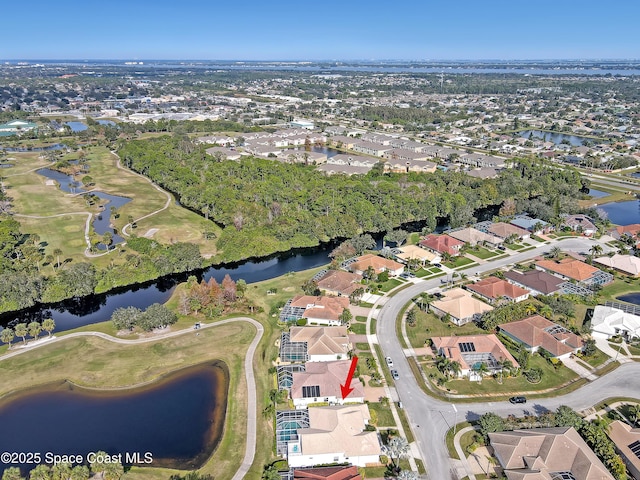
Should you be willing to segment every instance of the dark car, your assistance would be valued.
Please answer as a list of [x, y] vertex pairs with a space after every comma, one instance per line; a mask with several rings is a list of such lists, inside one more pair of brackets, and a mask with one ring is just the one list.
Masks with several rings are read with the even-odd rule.
[[435, 262], [434, 267], [438, 268], [442, 268], [442, 264], [438, 263], [436, 263]]
[[515, 404], [521, 404], [526, 403], [526, 397], [522, 396], [514, 396], [509, 399], [510, 403]]

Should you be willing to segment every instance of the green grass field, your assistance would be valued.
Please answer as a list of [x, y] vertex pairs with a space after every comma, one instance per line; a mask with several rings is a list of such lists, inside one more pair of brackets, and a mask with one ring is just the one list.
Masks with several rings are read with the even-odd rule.
[[478, 327], [472, 322], [459, 327], [448, 321], [445, 323], [433, 313], [420, 311], [417, 307], [415, 309], [417, 313], [416, 318], [416, 326], [412, 327], [406, 326], [407, 335], [411, 344], [415, 349], [424, 346], [424, 342], [429, 338], [440, 336], [482, 334], [487, 333]]
[[483, 247], [478, 247], [473, 248], [469, 248], [466, 252], [467, 253], [481, 259], [487, 259], [492, 258], [498, 255], [498, 253], [487, 249]]
[[470, 264], [474, 263], [473, 260], [463, 256], [458, 256], [454, 257], [450, 260], [446, 262], [443, 262], [444, 265], [450, 268], [459, 268], [461, 267], [470, 265]]

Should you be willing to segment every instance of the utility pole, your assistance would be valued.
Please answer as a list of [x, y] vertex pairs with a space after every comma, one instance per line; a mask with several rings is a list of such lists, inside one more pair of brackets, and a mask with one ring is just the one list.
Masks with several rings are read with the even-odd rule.
[[457, 415], [458, 411], [456, 406], [452, 402], [452, 406], [455, 413], [454, 426], [454, 438], [456, 434], [457, 424]]

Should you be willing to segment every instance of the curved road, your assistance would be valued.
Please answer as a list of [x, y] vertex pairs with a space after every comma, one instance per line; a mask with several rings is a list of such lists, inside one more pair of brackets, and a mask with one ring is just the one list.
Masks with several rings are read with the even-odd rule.
[[[236, 317], [230, 319], [208, 324], [202, 324], [201, 329], [210, 328], [236, 322], [248, 322], [256, 328], [256, 335], [249, 346], [245, 359], [244, 367], [247, 386], [247, 439], [245, 447], [245, 453], [242, 463], [231, 480], [240, 480], [245, 478], [253, 462], [255, 456], [257, 437], [257, 403], [256, 388], [253, 364], [255, 352], [264, 332], [263, 326], [254, 319], [247, 317]], [[40, 346], [47, 345], [74, 337], [91, 336], [98, 337], [116, 343], [129, 345], [153, 342], [189, 333], [193, 334], [194, 330], [190, 328], [162, 334], [154, 337], [130, 340], [121, 339], [99, 332], [78, 332], [58, 337], [54, 337], [47, 341], [35, 345], [31, 348], [27, 347], [13, 350], [1, 356], [0, 361], [22, 354]]]
[[[455, 424], [465, 420], [472, 420], [487, 412], [494, 412], [502, 416], [513, 414], [520, 415], [524, 412], [538, 414], [547, 410], [554, 410], [561, 405], [567, 405], [577, 410], [583, 410], [611, 396], [637, 396], [640, 391], [640, 363], [629, 363], [567, 395], [534, 401], [524, 405], [512, 405], [507, 402], [457, 403], [445, 402], [427, 395], [421, 390], [411, 371], [404, 351], [396, 335], [395, 321], [403, 306], [418, 294], [442, 286], [439, 279], [420, 282], [389, 297], [379, 313], [377, 324], [377, 338], [385, 356], [392, 356], [395, 368], [401, 377], [394, 382], [398, 398], [402, 401], [416, 440], [417, 446], [426, 465], [427, 475], [431, 480], [458, 479], [449, 460], [449, 456], [445, 443], [446, 432]], [[549, 250], [557, 244], [564, 250], [587, 251], [597, 241], [584, 238], [571, 238], [567, 240], [540, 245], [534, 250], [516, 254], [462, 271], [468, 274], [481, 273], [511, 264], [528, 260]], [[606, 253], [611, 248], [601, 243]]]

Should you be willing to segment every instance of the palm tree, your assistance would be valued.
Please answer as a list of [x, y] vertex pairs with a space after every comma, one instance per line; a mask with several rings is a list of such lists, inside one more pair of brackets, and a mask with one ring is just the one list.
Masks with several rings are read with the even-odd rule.
[[64, 254], [63, 253], [63, 251], [59, 248], [57, 248], [53, 250], [53, 254], [56, 258], [57, 260], [56, 264], [56, 268], [59, 268], [60, 264], [60, 255]]
[[535, 314], [537, 311], [537, 309], [535, 305], [531, 303], [529, 303], [525, 305], [525, 314], [528, 316]]
[[548, 319], [549, 319], [553, 316], [553, 312], [552, 308], [549, 305], [545, 304], [541, 306], [538, 312], [539, 314]]
[[445, 357], [443, 356], [442, 356], [437, 359], [436, 363], [436, 367], [443, 375], [448, 376], [448, 372], [450, 368], [451, 361]]
[[20, 323], [15, 325], [15, 335], [21, 337], [23, 340], [23, 342], [26, 346], [26, 337], [28, 333], [27, 323]]
[[56, 463], [52, 466], [51, 471], [51, 476], [52, 480], [68, 480], [71, 476], [72, 468], [70, 463], [63, 462], [59, 463]]
[[589, 250], [593, 257], [596, 257], [602, 254], [603, 252], [603, 247], [599, 244], [594, 244]]
[[31, 469], [29, 476], [29, 480], [51, 480], [51, 472], [48, 466], [44, 464], [41, 464], [36, 466], [32, 471]]
[[104, 480], [119, 480], [124, 473], [124, 468], [120, 462], [109, 462], [104, 464], [104, 470], [103, 474]]
[[546, 255], [548, 258], [557, 259], [561, 256], [562, 250], [557, 246], [553, 246]]
[[9, 350], [11, 347], [11, 343], [15, 337], [15, 333], [12, 329], [7, 327], [0, 332], [0, 341], [1, 339], [3, 343], [5, 343], [9, 345]]
[[452, 361], [449, 365], [449, 372], [451, 373], [452, 377], [457, 378], [460, 374], [462, 370], [461, 367], [460, 363], [456, 361]]
[[396, 477], [400, 480], [417, 480], [418, 477], [416, 475], [413, 471], [407, 470], [402, 470], [400, 474]]
[[24, 477], [22, 477], [20, 470], [18, 467], [12, 467], [4, 470], [4, 472], [2, 476], [2, 480], [24, 480]]
[[408, 456], [410, 449], [410, 447], [406, 439], [402, 437], [394, 437], [389, 440], [386, 446], [386, 451], [392, 459], [393, 464], [397, 467], [400, 459]]
[[105, 461], [108, 457], [107, 453], [103, 451], [97, 451], [93, 457], [93, 461], [90, 464], [90, 470], [93, 475], [104, 474], [104, 472], [108, 463]]
[[90, 471], [88, 467], [84, 465], [78, 465], [71, 469], [70, 480], [88, 480], [91, 475]]
[[54, 320], [50, 318], [48, 318], [42, 321], [42, 329], [48, 332], [48, 336], [51, 337], [51, 332], [55, 329], [56, 325]]
[[480, 382], [484, 376], [489, 372], [489, 370], [487, 366], [484, 362], [477, 362], [472, 368], [472, 369], [480, 378]]
[[29, 323], [27, 328], [28, 328], [29, 333], [36, 341], [38, 337], [42, 330], [42, 326], [39, 322], [35, 321]]

